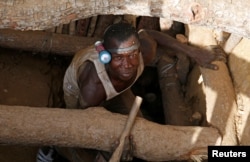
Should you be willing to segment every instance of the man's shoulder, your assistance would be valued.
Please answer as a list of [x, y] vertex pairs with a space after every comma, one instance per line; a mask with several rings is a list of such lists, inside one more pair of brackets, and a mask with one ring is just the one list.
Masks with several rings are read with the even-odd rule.
[[97, 56], [98, 58], [98, 54], [97, 52], [93, 46], [89, 46], [89, 47], [82, 49], [76, 52], [73, 59], [73, 62], [83, 62], [81, 61], [92, 59], [90, 58], [95, 59]]
[[78, 50], [75, 55], [83, 54], [90, 53], [96, 53], [96, 51], [94, 47], [95, 46], [90, 45], [92, 46], [89, 46], [85, 48]]

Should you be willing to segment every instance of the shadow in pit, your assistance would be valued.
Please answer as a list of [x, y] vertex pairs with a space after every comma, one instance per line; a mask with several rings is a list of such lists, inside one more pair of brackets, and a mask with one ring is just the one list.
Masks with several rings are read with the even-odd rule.
[[[35, 54], [28, 52], [24, 52], [15, 50], [7, 49], [0, 48], [0, 105], [16, 105], [36, 107], [62, 107], [64, 106], [62, 90], [62, 81], [64, 74], [64, 72], [69, 63], [71, 58], [57, 56], [53, 55], [41, 54]], [[24, 162], [35, 162], [38, 147], [34, 146], [13, 145], [9, 145], [7, 140], [5, 144], [1, 143], [0, 146], [0, 161], [17, 162], [17, 161]]]

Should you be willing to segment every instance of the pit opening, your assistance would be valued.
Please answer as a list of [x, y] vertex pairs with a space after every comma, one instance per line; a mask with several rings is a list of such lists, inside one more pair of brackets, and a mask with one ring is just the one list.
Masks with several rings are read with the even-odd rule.
[[[62, 83], [64, 74], [66, 69], [74, 56], [68, 56], [51, 53], [43, 53], [35, 51], [27, 51], [20, 49], [11, 49], [3, 47], [0, 50], [0, 103], [4, 105], [18, 105], [39, 107], [64, 108], [65, 106], [63, 99]], [[157, 123], [164, 124], [163, 107], [162, 94], [160, 90], [159, 80], [157, 76], [157, 71], [156, 67], [147, 67], [142, 75], [132, 88], [135, 95], [143, 96], [143, 102], [141, 108], [144, 115], [147, 119]], [[200, 73], [199, 69], [195, 63], [191, 60], [188, 60], [190, 63], [186, 77], [181, 90], [184, 96], [186, 103], [193, 113], [198, 112], [203, 116], [198, 121], [193, 124], [196, 126], [207, 126], [206, 117], [206, 110], [205, 95], [202, 89], [202, 85], [198, 82]], [[104, 20], [103, 16], [98, 18], [100, 19], [91, 18], [76, 21], [73, 32], [69, 24], [62, 25], [43, 32], [48, 32], [86, 37], [100, 37], [105, 28], [100, 24], [105, 24], [107, 27], [111, 22], [118, 21], [122, 16], [113, 16], [109, 15], [105, 17], [110, 21], [106, 22], [100, 22]], [[35, 161], [35, 157], [39, 146], [13, 146], [5, 145], [0, 147], [0, 161], [24, 161], [31, 162]], [[138, 17], [133, 20], [138, 29], [147, 27], [148, 28], [156, 30], [160, 30], [159, 18], [149, 17]], [[163, 32], [172, 36], [176, 36], [176, 34], [184, 34], [185, 30], [184, 24], [177, 22], [168, 30]], [[96, 28], [91, 28], [91, 20], [93, 20], [97, 22]], [[190, 90], [196, 95], [189, 94]], [[133, 161], [142, 161], [144, 160], [136, 159]]]

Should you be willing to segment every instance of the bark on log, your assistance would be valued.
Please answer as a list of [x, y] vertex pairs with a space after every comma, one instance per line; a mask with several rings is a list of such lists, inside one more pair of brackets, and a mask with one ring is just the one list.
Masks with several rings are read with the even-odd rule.
[[[227, 67], [225, 63], [221, 61], [215, 61], [214, 64], [218, 65], [219, 69], [220, 70], [216, 71], [204, 68], [200, 68], [204, 82], [206, 98], [206, 103], [207, 119], [210, 124], [219, 129], [222, 134], [222, 145], [237, 145], [237, 140], [235, 120], [237, 108], [235, 94], [233, 84]], [[209, 29], [201, 27], [195, 27], [189, 24], [188, 28], [189, 32], [188, 37], [190, 43], [199, 47], [204, 48], [211, 45], [218, 45], [213, 35], [213, 31]], [[196, 36], [199, 35], [199, 37]]]
[[81, 37], [73, 36], [62, 34], [58, 34], [46, 32], [38, 31], [18, 31], [7, 29], [4, 29], [0, 30], [0, 47], [2, 47], [22, 50], [27, 51], [46, 53], [51, 53], [63, 55], [72, 55], [79, 50], [93, 44], [99, 38], [93, 37]]
[[26, 1], [18, 0], [16, 1], [6, 1], [0, 2], [0, 28], [10, 28], [20, 30], [42, 30], [57, 26], [60, 24], [66, 24], [73, 20], [81, 19], [99, 15], [113, 14], [116, 15], [128, 14], [140, 16], [149, 16], [160, 17], [177, 21], [189, 24], [195, 24], [220, 29], [224, 31], [241, 35], [244, 37], [250, 37], [250, 23], [248, 20], [250, 16], [249, 9], [249, 1], [242, 0], [236, 1], [211, 0], [209, 1], [198, 0], [178, 1], [172, 1], [152, 0], [148, 1], [136, 0], [125, 0], [113, 1], [109, 0], [97, 1], [80, 0], [76, 1], [60, 0], [62, 1], [52, 0], [45, 0], [41, 2], [38, 0]]
[[[10, 106], [0, 105], [0, 144], [7, 144], [30, 145], [52, 145], [76, 147], [90, 148], [108, 151], [111, 151], [111, 145], [118, 139], [123, 129], [128, 116], [115, 113], [112, 113], [100, 107], [95, 107], [84, 110], [78, 110], [54, 108], [42, 108], [18, 106]], [[205, 151], [207, 154], [207, 145], [220, 145], [221, 138], [218, 132], [215, 128], [205, 127], [187, 127], [162, 125], [148, 121], [142, 118], [137, 118], [131, 132], [134, 138], [136, 144], [136, 148], [134, 153], [136, 157], [147, 160], [164, 161], [178, 159], [187, 159], [192, 155], [200, 151]]]
[[223, 46], [224, 51], [228, 54], [230, 54], [232, 51], [242, 39], [243, 38], [239, 36], [234, 34], [231, 34]]
[[250, 40], [245, 38], [243, 38], [236, 47], [232, 50], [230, 55], [229, 56], [229, 62], [228, 62], [230, 69], [231, 74], [235, 89], [238, 108], [236, 124], [238, 133], [239, 144], [242, 145], [250, 145], [250, 105], [250, 71], [247, 69], [250, 69], [250, 48], [249, 43], [250, 45]]

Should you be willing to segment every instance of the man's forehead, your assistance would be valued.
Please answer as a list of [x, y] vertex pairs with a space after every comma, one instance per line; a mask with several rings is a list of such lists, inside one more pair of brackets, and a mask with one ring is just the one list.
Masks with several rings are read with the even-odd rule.
[[104, 43], [109, 47], [112, 47], [113, 49], [113, 46], [121, 48], [120, 47], [124, 48], [123, 47], [131, 46], [131, 45], [136, 43], [137, 41], [138, 43], [138, 39], [133, 35], [129, 36], [128, 38], [124, 39], [119, 38], [115, 37], [111, 38], [108, 42]]
[[124, 41], [120, 41], [116, 39], [112, 41], [115, 41], [111, 44], [114, 44], [110, 46], [106, 49], [110, 52], [113, 53], [118, 53], [116, 54], [123, 53], [127, 53], [137, 49], [139, 49], [140, 45], [138, 38], [137, 40], [134, 36], [132, 37], [131, 37]]
[[117, 48], [107, 49], [110, 53], [122, 54], [131, 52], [135, 50], [139, 49], [140, 45], [138, 41], [137, 43], [135, 43], [130, 46], [121, 48]]

